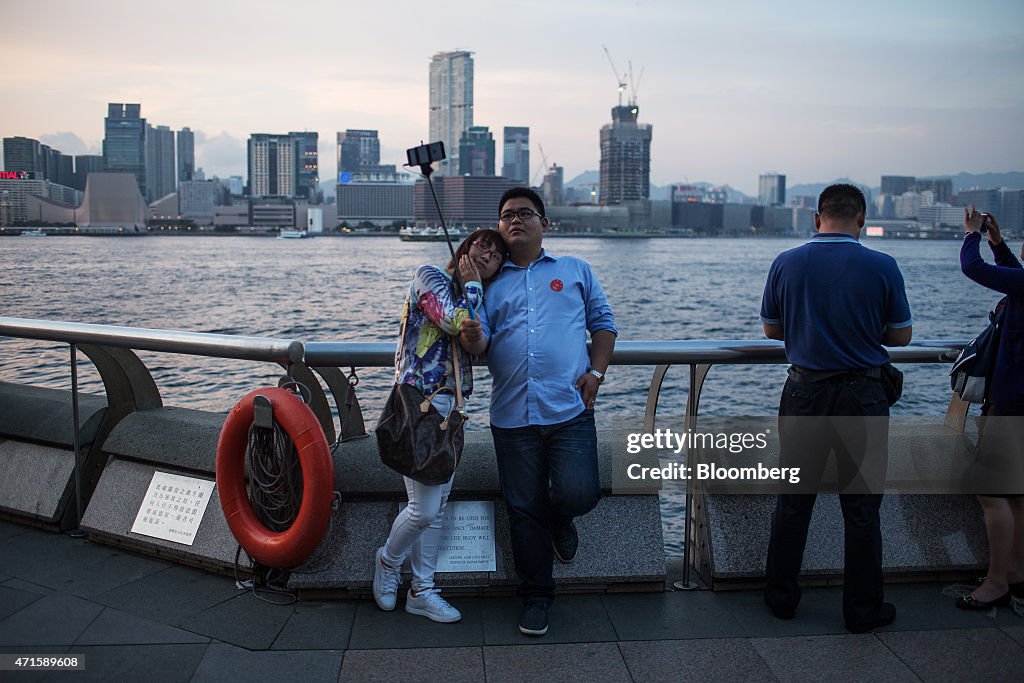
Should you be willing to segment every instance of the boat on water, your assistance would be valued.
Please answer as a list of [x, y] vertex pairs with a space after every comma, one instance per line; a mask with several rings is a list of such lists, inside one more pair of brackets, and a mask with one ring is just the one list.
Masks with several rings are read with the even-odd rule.
[[[418, 227], [410, 226], [399, 229], [399, 236], [402, 241], [428, 242], [439, 241], [445, 241], [445, 231], [440, 227]], [[458, 228], [449, 228], [448, 233], [453, 240], [458, 240], [465, 236], [464, 232]]]
[[278, 239], [305, 239], [310, 237], [306, 230], [294, 229], [281, 229], [279, 232]]
[[21, 236], [36, 237], [44, 237], [48, 235], [44, 230], [40, 229], [32, 229], [30, 230], [24, 230], [21, 232]]

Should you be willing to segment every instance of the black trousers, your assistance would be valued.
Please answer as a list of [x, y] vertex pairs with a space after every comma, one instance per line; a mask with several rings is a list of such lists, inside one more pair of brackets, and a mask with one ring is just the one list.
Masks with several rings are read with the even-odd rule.
[[[839, 375], [820, 382], [802, 383], [788, 379], [780, 401], [779, 426], [782, 466], [800, 466], [802, 483], [819, 485], [830, 451], [837, 459], [839, 499], [844, 520], [844, 581], [843, 608], [846, 624], [855, 626], [875, 617], [883, 599], [882, 548], [879, 512], [887, 460], [888, 405], [880, 381], [861, 375]], [[766, 567], [767, 581], [764, 600], [777, 611], [793, 612], [802, 598], [798, 580], [816, 493], [779, 494], [773, 520]]]

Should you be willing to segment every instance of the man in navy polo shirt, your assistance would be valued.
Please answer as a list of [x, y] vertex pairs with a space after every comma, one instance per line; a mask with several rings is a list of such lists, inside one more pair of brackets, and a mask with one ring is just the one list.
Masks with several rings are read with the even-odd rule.
[[[858, 241], [867, 210], [863, 193], [853, 185], [837, 184], [827, 187], [819, 197], [815, 225], [818, 233], [807, 244], [779, 254], [770, 268], [761, 305], [761, 320], [767, 337], [785, 341], [787, 359], [792, 365], [780, 400], [779, 425], [782, 466], [799, 462], [813, 470], [805, 480], [818, 481], [830, 451], [834, 449], [841, 479], [857, 481], [866, 469], [884, 472], [887, 459], [886, 447], [888, 406], [879, 369], [889, 358], [884, 346], [906, 346], [912, 338], [912, 320], [901, 273], [893, 257], [864, 247]], [[851, 487], [839, 495], [844, 521], [844, 618], [847, 629], [858, 634], [893, 622], [896, 608], [883, 600], [882, 549], [879, 512], [882, 496], [876, 480], [866, 488]], [[801, 596], [798, 579], [815, 497], [815, 493], [778, 495], [767, 559], [764, 599], [777, 618], [792, 619]], [[814, 416], [856, 416], [848, 421], [815, 420]]]
[[[542, 236], [548, 224], [542, 199], [532, 189], [520, 187], [507, 190], [499, 204], [499, 231], [508, 246], [509, 256], [495, 281], [487, 289], [481, 322], [485, 336], [489, 339], [488, 364], [493, 377], [490, 418], [502, 490], [509, 516], [512, 548], [524, 606], [518, 627], [523, 634], [541, 636], [548, 630], [548, 612], [554, 596], [553, 554], [564, 563], [575, 559], [579, 540], [573, 519], [594, 509], [600, 498], [594, 408], [599, 386], [610, 363], [617, 333], [614, 318], [603, 289], [587, 263], [575, 257], [550, 255], [542, 247]], [[589, 354], [586, 343], [588, 331], [592, 340]]]

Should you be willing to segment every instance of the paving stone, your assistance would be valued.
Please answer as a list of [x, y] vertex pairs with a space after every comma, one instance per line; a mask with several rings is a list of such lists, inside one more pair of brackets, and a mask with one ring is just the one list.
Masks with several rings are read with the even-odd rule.
[[320, 603], [299, 603], [273, 644], [272, 649], [278, 650], [345, 649], [348, 645], [357, 606], [353, 602], [338, 602]]
[[690, 591], [653, 594], [623, 594], [603, 596], [603, 600], [619, 640], [641, 640], [744, 637], [748, 634], [730, 612], [720, 595], [705, 591]]
[[927, 681], [1007, 681], [1020, 679], [1020, 672], [1024, 670], [1024, 647], [1001, 630], [994, 628], [882, 633], [876, 636], [918, 676]]
[[600, 682], [628, 682], [632, 679], [616, 643], [578, 643], [570, 644], [503, 646], [487, 646], [483, 648], [484, 664], [488, 683], [525, 682], [532, 683], [536, 681], [593, 683]]
[[620, 642], [619, 647], [633, 680], [646, 682], [691, 680], [698, 681], [775, 681], [771, 671], [747, 639], [694, 639], [685, 641], [669, 640]]
[[481, 624], [481, 601], [477, 598], [452, 598], [452, 604], [462, 612], [462, 621], [452, 624], [436, 623], [422, 616], [407, 614], [404, 609], [404, 596], [400, 594], [398, 604], [393, 612], [385, 612], [379, 609], [373, 601], [362, 601], [358, 604], [349, 642], [349, 649], [365, 650], [371, 649], [449, 647], [470, 646], [479, 646], [483, 644], [483, 628]]
[[[96, 596], [95, 600], [105, 605], [164, 623], [172, 623], [207, 609], [219, 603], [237, 596], [240, 592], [229, 578], [205, 573], [188, 567], [174, 566]], [[175, 599], [185, 595], [188, 599]]]
[[294, 611], [294, 605], [273, 604], [260, 599], [247, 592], [177, 622], [176, 625], [191, 631], [203, 634], [224, 642], [254, 650], [268, 650]]
[[793, 636], [839, 634], [846, 634], [842, 611], [842, 588], [827, 587], [805, 590], [794, 620], [778, 620], [765, 604], [760, 590], [723, 593], [717, 594], [723, 605], [742, 626], [748, 636]]
[[[68, 654], [82, 654], [85, 658], [85, 670], [72, 674], [74, 681], [96, 681], [100, 683], [110, 683], [114, 681], [145, 681], [149, 683], [158, 683], [194, 680], [192, 676], [209, 645], [205, 644], [161, 644], [157, 645], [74, 646]], [[64, 673], [47, 679], [69, 680], [68, 674]]]
[[10, 587], [0, 586], [0, 622], [18, 611], [34, 602], [42, 597], [40, 594]]
[[[982, 628], [998, 625], [989, 617], [987, 612], [975, 612], [956, 608], [953, 599], [942, 595], [942, 590], [950, 584], [928, 583], [924, 584], [898, 584], [885, 587], [885, 600], [894, 604], [897, 611], [896, 620], [890, 625], [876, 630], [876, 632]], [[996, 610], [1003, 623], [1012, 624], [1016, 618], [1009, 608]]]
[[86, 540], [34, 530], [0, 542], [0, 554], [11, 557], [12, 561], [5, 569], [20, 577], [29, 578], [35, 583], [83, 597], [91, 597], [169, 567], [167, 562], [133, 554], [117, 548], [91, 543]]
[[1024, 647], [1024, 625], [1016, 625], [1014, 626], [1004, 626], [1000, 628], [1005, 634]]
[[10, 522], [4, 521], [0, 521], [0, 539], [4, 539], [24, 533], [30, 530], [30, 527], [28, 527]]
[[210, 644], [191, 679], [193, 683], [234, 681], [239, 680], [249, 683], [293, 681], [335, 683], [339, 680], [343, 652], [329, 650], [292, 652], [284, 651], [252, 652], [226, 644]]
[[390, 650], [347, 650], [341, 669], [340, 681], [358, 681], [362, 683], [393, 683], [397, 681], [404, 683], [434, 683], [439, 680], [448, 683], [474, 683], [485, 680], [483, 655], [481, 647], [457, 647], [453, 648], [433, 648]]
[[129, 614], [110, 608], [105, 608], [76, 641], [75, 646], [116, 645], [184, 644], [209, 643], [208, 637]]
[[57, 592], [50, 588], [17, 578], [12, 578], [3, 583], [3, 586], [39, 595], [45, 595]]
[[782, 681], [832, 680], [873, 682], [883, 680], [888, 682], [917, 681], [913, 672], [891, 652], [873, 634], [850, 634], [778, 638], [754, 638], [749, 641], [777, 678]]
[[500, 598], [487, 600], [483, 606], [484, 642], [488, 645], [526, 644], [539, 642], [552, 643], [601, 642], [617, 640], [616, 633], [599, 595], [565, 595], [557, 597], [549, 613], [550, 624], [548, 633], [541, 638], [523, 635], [517, 628], [523, 607], [522, 601], [517, 598]]
[[71, 645], [98, 615], [102, 609], [101, 606], [71, 595], [56, 593], [42, 597], [0, 622], [0, 643], [13, 646], [62, 645]]

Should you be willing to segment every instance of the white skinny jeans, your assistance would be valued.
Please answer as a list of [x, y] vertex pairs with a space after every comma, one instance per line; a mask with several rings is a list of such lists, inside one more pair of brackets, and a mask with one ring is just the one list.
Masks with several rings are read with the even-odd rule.
[[[383, 547], [382, 558], [390, 567], [400, 567], [408, 555], [413, 576], [412, 587], [417, 593], [434, 588], [434, 577], [440, 545], [445, 510], [455, 475], [443, 485], [427, 485], [403, 476], [408, 497], [408, 504], [394, 520], [390, 534]], [[443, 416], [449, 412], [454, 403], [454, 396], [444, 392], [433, 399], [432, 403]]]

